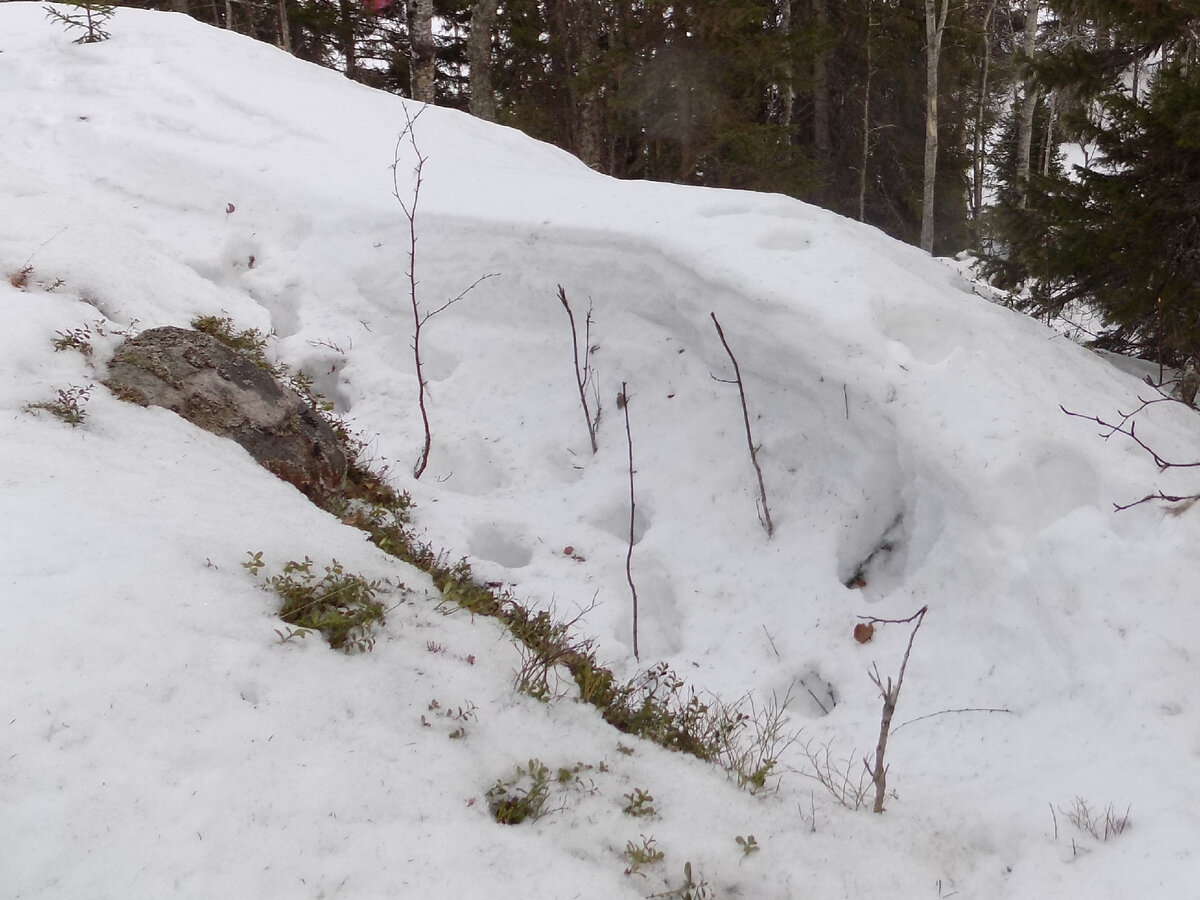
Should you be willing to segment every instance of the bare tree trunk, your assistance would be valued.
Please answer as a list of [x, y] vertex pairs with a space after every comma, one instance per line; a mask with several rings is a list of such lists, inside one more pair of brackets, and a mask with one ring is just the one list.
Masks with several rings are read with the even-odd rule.
[[409, 0], [407, 9], [410, 39], [411, 97], [423, 103], [431, 104], [435, 103], [435, 77], [436, 55], [432, 29], [432, 0]]
[[992, 17], [997, 5], [997, 0], [988, 0], [981, 26], [982, 48], [983, 52], [977, 92], [972, 154], [972, 171], [973, 175], [972, 196], [972, 214], [977, 219], [981, 212], [983, 200], [984, 166], [984, 124], [991, 57], [991, 41], [989, 31]]
[[187, 14], [189, 13], [188, 0], [171, 0], [169, 9], [172, 11]]
[[476, 0], [473, 7], [467, 44], [469, 68], [470, 103], [469, 110], [471, 114], [488, 121], [496, 121], [497, 115], [496, 102], [492, 77], [492, 34], [497, 18], [498, 0]]
[[941, 48], [949, 7], [949, 0], [940, 0], [941, 7], [938, 11], [939, 0], [925, 0], [925, 16], [927, 47], [927, 73], [926, 125], [920, 247], [932, 255], [934, 247], [934, 210], [938, 147], [938, 72]]
[[232, 0], [225, 0], [225, 30], [234, 30], [233, 17], [233, 7]]
[[[789, 131], [789, 144], [790, 142], [790, 128], [793, 122], [794, 114], [794, 71], [790, 52], [781, 72], [780, 99], [781, 106], [780, 111], [781, 124]], [[780, 0], [780, 30], [786, 39], [790, 37], [792, 29], [792, 19], [791, 0]]]
[[[828, 51], [821, 48], [815, 55], [813, 61], [813, 131], [814, 149], [818, 163], [823, 175], [827, 174], [832, 159], [832, 147], [830, 117], [830, 91], [827, 65]], [[829, 26], [829, 16], [827, 0], [812, 0], [813, 12], [818, 28], [825, 29]]]
[[355, 11], [352, 0], [339, 0], [340, 20], [338, 26], [338, 38], [344, 61], [344, 73], [347, 78], [354, 79], [357, 73], [357, 58], [354, 28], [354, 17]]
[[277, 0], [278, 20], [280, 43], [281, 48], [290, 54], [293, 53], [290, 32], [290, 24], [287, 9], [286, 0]]
[[602, 75], [597, 69], [602, 12], [595, 0], [572, 0], [572, 30], [574, 34], [576, 71], [569, 76], [583, 87], [581, 91], [573, 88], [570, 92], [574, 99], [576, 124], [574, 146], [575, 153], [581, 160], [594, 169], [602, 168]]
[[865, 221], [865, 202], [868, 178], [870, 155], [871, 121], [870, 115], [873, 72], [873, 47], [872, 43], [873, 33], [873, 0], [867, 0], [867, 24], [865, 42], [865, 52], [866, 68], [864, 80], [862, 115], [862, 138], [858, 193], [858, 221]]
[[[1018, 122], [1017, 149], [1016, 188], [1020, 208], [1026, 208], [1028, 200], [1028, 185], [1030, 173], [1033, 122], [1038, 100], [1038, 89], [1033, 80], [1032, 72], [1027, 69], [1023, 87], [1023, 98], [1021, 103]], [[1022, 46], [1026, 68], [1031, 64], [1036, 47], [1037, 25], [1039, 0], [1027, 0], [1025, 26]]]

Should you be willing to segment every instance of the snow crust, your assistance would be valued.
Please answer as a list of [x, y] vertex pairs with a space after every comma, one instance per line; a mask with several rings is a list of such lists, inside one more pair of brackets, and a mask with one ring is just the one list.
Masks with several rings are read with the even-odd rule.
[[[1141, 450], [1059, 409], [1111, 416], [1151, 394], [1143, 383], [1036, 323], [976, 296], [962, 274], [868, 228], [781, 196], [614, 181], [517, 132], [436, 107], [422, 111], [414, 127], [426, 163], [418, 213], [417, 278], [428, 309], [497, 272], [425, 328], [434, 446], [425, 478], [407, 477], [421, 443], [406, 282], [408, 227], [392, 191], [397, 136], [417, 106], [179, 15], [120, 9], [105, 43], [79, 47], [33, 3], [0, 5], [0, 316], [0, 882], [10, 897], [642, 897], [680, 886], [684, 861], [721, 897], [1193, 898], [1200, 819], [1200, 713], [1195, 696], [1199, 519], [1148, 504], [1117, 514], [1112, 507], [1155, 491], [1194, 493], [1197, 478], [1186, 468], [1160, 472]], [[619, 734], [569, 697], [544, 705], [511, 690], [518, 654], [493, 622], [440, 612], [432, 585], [255, 465], [246, 453], [164, 411], [124, 405], [96, 384], [80, 429], [24, 410], [60, 388], [97, 382], [120, 327], [174, 325], [221, 312], [276, 335], [271, 352], [311, 375], [416, 500], [415, 520], [433, 544], [469, 556], [479, 575], [567, 618], [596, 602], [580, 627], [622, 677], [635, 673], [625, 568], [628, 519], [626, 437], [615, 394], [628, 383], [639, 517], [632, 566], [641, 599], [641, 662], [667, 661], [702, 693], [785, 697], [801, 740], [782, 757], [779, 792], [751, 798], [713, 768]], [[305, 556], [403, 583], [374, 653], [347, 658], [313, 639], [280, 643], [272, 599], [239, 564], [259, 549], [273, 567]], [[804, 742], [854, 761], [874, 751], [881, 705], [867, 670], [895, 675], [910, 631], [885, 624], [865, 646], [851, 638], [858, 616], [901, 619], [925, 605], [888, 751], [894, 797], [883, 816], [841, 808], [805, 772]], [[554, 795], [561, 810], [534, 823], [505, 828], [489, 818], [485, 792], [534, 757], [553, 767], [591, 766]], [[594, 457], [581, 420], [560, 283], [580, 316], [591, 305], [602, 420]], [[1140, 417], [1139, 433], [1171, 460], [1200, 457], [1200, 419], [1179, 404], [1159, 404]], [[708, 315], [719, 316], [744, 376], [777, 534], [763, 533], [732, 371]], [[1099, 842], [1066, 821], [1075, 798], [1130, 816], [1125, 834]], [[101, 322], [93, 360], [52, 348], [55, 333]], [[653, 836], [667, 859], [628, 877], [622, 851]], [[621, 812], [635, 787], [653, 794], [657, 817], [636, 820]], [[399, 193], [411, 197], [413, 156], [400, 145]], [[734, 838], [754, 834], [761, 850], [746, 856]], [[25, 291], [7, 278], [31, 265]]]

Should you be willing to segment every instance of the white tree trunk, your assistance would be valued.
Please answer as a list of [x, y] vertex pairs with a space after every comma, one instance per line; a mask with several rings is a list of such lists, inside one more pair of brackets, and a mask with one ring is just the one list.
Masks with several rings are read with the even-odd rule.
[[993, 15], [997, 6], [997, 0], [988, 0], [980, 31], [983, 47], [976, 101], [976, 110], [973, 139], [972, 156], [972, 213], [977, 219], [982, 210], [983, 200], [984, 166], [984, 125], [991, 57], [991, 38], [989, 31]]
[[[1038, 100], [1038, 88], [1034, 83], [1032, 73], [1027, 71], [1024, 79], [1022, 100], [1019, 112], [1017, 142], [1017, 156], [1016, 187], [1019, 206], [1026, 209], [1028, 198], [1028, 184], [1030, 175], [1033, 122]], [[1037, 23], [1039, 7], [1039, 0], [1027, 0], [1025, 27], [1022, 46], [1026, 66], [1032, 61], [1036, 49]]]
[[435, 78], [436, 56], [432, 28], [433, 13], [431, 0], [408, 0], [408, 19], [410, 34], [410, 73], [412, 98], [423, 103], [433, 104], [435, 100]]
[[927, 73], [926, 125], [920, 247], [932, 255], [934, 246], [934, 212], [938, 146], [938, 74], [941, 46], [949, 9], [949, 0], [940, 0], [940, 11], [939, 0], [925, 0], [925, 17], [927, 44]]

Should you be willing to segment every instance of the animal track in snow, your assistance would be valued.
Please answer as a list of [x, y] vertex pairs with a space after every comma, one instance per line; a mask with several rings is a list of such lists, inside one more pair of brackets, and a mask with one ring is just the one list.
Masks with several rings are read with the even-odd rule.
[[509, 524], [502, 527], [498, 524], [478, 525], [471, 534], [468, 541], [468, 550], [471, 555], [511, 569], [521, 568], [529, 564], [532, 558], [532, 551], [526, 546], [518, 542], [513, 536], [517, 529], [517, 525]]

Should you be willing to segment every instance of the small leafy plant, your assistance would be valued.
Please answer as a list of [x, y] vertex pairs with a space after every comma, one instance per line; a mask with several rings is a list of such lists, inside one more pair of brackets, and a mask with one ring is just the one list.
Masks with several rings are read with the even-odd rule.
[[628, 802], [623, 809], [624, 813], [632, 817], [645, 817], [657, 815], [657, 811], [653, 804], [654, 799], [651, 794], [639, 788], [635, 788], [631, 793], [623, 795]]
[[735, 841], [742, 850], [744, 856], [748, 856], [761, 849], [754, 835], [753, 834], [745, 836], [736, 836]]
[[666, 855], [657, 847], [655, 838], [640, 835], [641, 841], [639, 845], [632, 840], [627, 841], [627, 846], [621, 857], [629, 864], [623, 873], [626, 875], [642, 875], [641, 868], [662, 862]]
[[550, 769], [535, 758], [529, 760], [527, 766], [518, 766], [514, 777], [508, 780], [499, 780], [487, 793], [488, 804], [493, 817], [499, 824], [516, 825], [528, 820], [536, 821], [549, 812], [546, 808], [551, 780]]
[[[281, 598], [280, 619], [302, 631], [319, 631], [333, 648], [349, 652], [365, 652], [373, 649], [375, 629], [384, 623], [386, 608], [376, 597], [382, 586], [379, 580], [369, 581], [358, 574], [348, 573], [336, 559], [323, 568], [323, 575], [313, 571], [313, 561], [306, 556], [303, 562], [292, 560], [285, 564], [281, 573], [270, 578], [268, 584]], [[248, 552], [250, 559], [242, 564], [256, 577], [264, 566], [262, 552], [252, 553]]]
[[57, 336], [53, 343], [54, 348], [56, 352], [71, 350], [77, 351], [86, 357], [90, 357], [93, 352], [91, 341], [92, 333], [89, 326], [85, 325], [75, 329], [56, 331]]
[[29, 412], [47, 411], [72, 427], [82, 425], [87, 417], [86, 404], [90, 397], [90, 393], [94, 385], [90, 384], [85, 386], [73, 386], [57, 390], [56, 399], [27, 404], [25, 410]]

